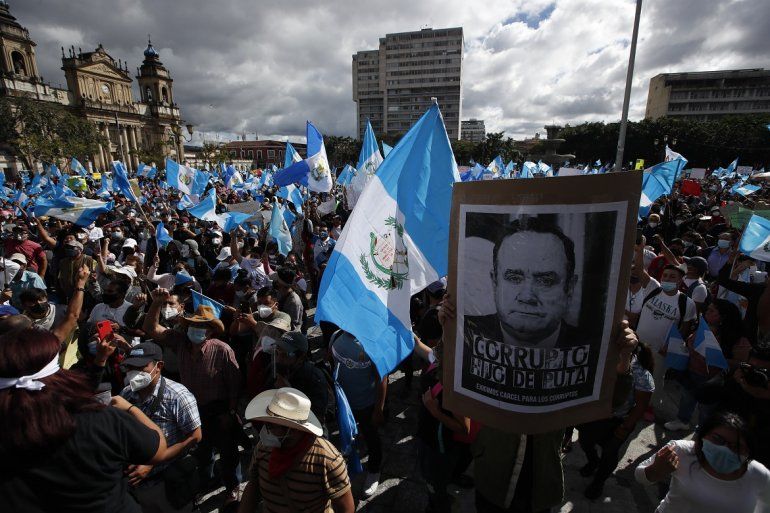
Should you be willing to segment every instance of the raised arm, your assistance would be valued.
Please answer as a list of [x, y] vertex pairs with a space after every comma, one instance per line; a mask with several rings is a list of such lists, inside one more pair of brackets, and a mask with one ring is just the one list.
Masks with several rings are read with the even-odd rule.
[[642, 288], [646, 288], [650, 282], [651, 278], [646, 269], [644, 263], [644, 249], [646, 245], [646, 238], [642, 236], [641, 242], [634, 247], [634, 267], [639, 270], [640, 276], [640, 283]]
[[68, 304], [64, 320], [51, 331], [57, 338], [62, 343], [68, 339], [70, 335], [77, 325], [78, 320], [82, 311], [85, 287], [91, 270], [86, 266], [82, 266], [77, 273], [75, 281], [73, 294]]
[[236, 258], [236, 259], [239, 264], [242, 262], [243, 258], [240, 252], [237, 242], [237, 228], [230, 231], [230, 245], [231, 253], [232, 257]]
[[56, 246], [57, 241], [51, 237], [44, 226], [42, 222], [39, 218], [35, 217], [34, 220], [36, 222], [38, 230], [38, 234], [40, 238], [41, 242], [42, 242], [52, 248]]
[[170, 292], [165, 289], [159, 288], [151, 292], [152, 302], [148, 311], [145, 316], [142, 328], [148, 338], [151, 338], [157, 341], [161, 341], [165, 338], [164, 335], [169, 329], [160, 325], [159, 318], [160, 310], [170, 296]]

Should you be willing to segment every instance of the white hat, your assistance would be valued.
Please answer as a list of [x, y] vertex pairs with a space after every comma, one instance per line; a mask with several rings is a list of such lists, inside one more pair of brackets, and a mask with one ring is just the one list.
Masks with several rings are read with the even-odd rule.
[[12, 261], [21, 262], [25, 265], [29, 264], [28, 263], [26, 256], [20, 253], [15, 253], [11, 255], [10, 260]]
[[323, 428], [315, 415], [311, 410], [311, 403], [308, 397], [299, 390], [292, 388], [282, 388], [264, 391], [251, 400], [245, 411], [245, 416], [248, 420], [264, 422], [280, 425], [308, 432], [317, 436], [322, 436]]
[[223, 261], [228, 259], [231, 258], [231, 250], [229, 246], [227, 247], [223, 247], [216, 258], [219, 261]]
[[107, 269], [117, 274], [121, 274], [129, 277], [133, 279], [137, 277], [137, 274], [134, 268], [130, 266], [111, 265], [107, 265]]
[[88, 237], [89, 241], [93, 242], [103, 238], [104, 237], [102, 228], [98, 227], [95, 227], [89, 231]]
[[136, 240], [132, 238], [126, 238], [122, 247], [124, 248], [128, 247], [132, 248], [136, 248], [138, 244]]

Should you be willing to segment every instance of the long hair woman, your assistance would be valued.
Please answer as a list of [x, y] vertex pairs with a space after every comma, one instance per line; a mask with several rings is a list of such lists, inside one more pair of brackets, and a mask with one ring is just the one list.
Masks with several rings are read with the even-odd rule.
[[635, 469], [636, 480], [648, 485], [671, 477], [669, 491], [657, 508], [655, 513], [686, 513], [690, 512], [729, 513], [750, 513], [767, 510], [770, 505], [770, 471], [762, 464], [752, 459], [751, 435], [745, 422], [740, 416], [729, 412], [718, 412], [699, 426], [693, 440], [676, 440], [669, 443]]
[[83, 374], [58, 368], [60, 342], [51, 332], [34, 328], [28, 328], [0, 335], [0, 503], [6, 511], [43, 512], [115, 512], [138, 513], [141, 509], [128, 493], [128, 482], [123, 472], [128, 464], [155, 464], [163, 461], [166, 451], [166, 442], [161, 430], [138, 409], [119, 397], [112, 398], [112, 406], [103, 405], [94, 398], [93, 388]]

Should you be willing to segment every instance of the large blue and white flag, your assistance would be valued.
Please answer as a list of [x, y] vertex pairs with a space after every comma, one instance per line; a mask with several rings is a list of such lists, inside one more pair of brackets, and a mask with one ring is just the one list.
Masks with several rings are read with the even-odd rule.
[[192, 185], [195, 179], [196, 174], [196, 170], [180, 164], [169, 158], [166, 158], [166, 181], [168, 185], [177, 189], [185, 194], [192, 194]]
[[770, 262], [770, 220], [757, 215], [752, 215], [744, 230], [743, 234], [739, 243], [739, 248], [740, 252], [760, 261], [766, 262]]
[[149, 178], [154, 178], [155, 174], [157, 173], [157, 169], [154, 167], [140, 162], [137, 168], [137, 173], [136, 173], [138, 177]]
[[70, 162], [70, 166], [71, 170], [81, 176], [87, 176], [88, 173], [85, 167], [75, 158], [73, 156]]
[[329, 192], [333, 185], [331, 173], [322, 135], [308, 120], [307, 125], [307, 158], [275, 173], [273, 177], [275, 185], [284, 186], [293, 183], [299, 183], [308, 187], [311, 192]]
[[537, 170], [537, 164], [531, 161], [527, 161], [523, 163], [521, 172], [519, 178], [526, 179], [530, 178], [534, 178], [534, 174]]
[[553, 175], [553, 171], [552, 167], [545, 163], [540, 160], [537, 164], [537, 168], [538, 172], [547, 177], [552, 177]]
[[687, 369], [689, 361], [689, 352], [683, 338], [676, 325], [677, 324], [673, 324], [669, 332], [666, 344], [666, 354], [665, 361], [667, 367], [682, 371]]
[[159, 222], [156, 228], [155, 236], [158, 247], [165, 248], [173, 239], [164, 225], [163, 222]]
[[511, 160], [506, 166], [504, 172], [504, 176], [507, 178], [512, 178], [516, 167], [516, 164]]
[[724, 170], [722, 176], [733, 177], [735, 176], [730, 176], [735, 173], [738, 165], [738, 158], [737, 158], [732, 162], [730, 163], [728, 167]]
[[191, 195], [200, 197], [204, 194], [209, 182], [213, 175], [211, 173], [201, 170], [195, 170], [195, 176], [191, 188]]
[[501, 156], [499, 155], [492, 160], [486, 168], [491, 172], [494, 177], [498, 177], [500, 175], [504, 172], [504, 164]]
[[717, 339], [708, 326], [703, 316], [701, 316], [693, 344], [695, 351], [704, 356], [707, 366], [720, 368], [728, 370], [728, 363], [719, 344]]
[[56, 165], [57, 164], [51, 163], [46, 169], [47, 174], [51, 177], [62, 178], [62, 174]]
[[382, 144], [382, 152], [383, 158], [386, 158], [390, 152], [390, 151], [394, 148], [390, 146], [383, 141]]
[[35, 217], [48, 216], [63, 220], [68, 221], [79, 226], [87, 226], [94, 222], [102, 214], [112, 210], [113, 206], [112, 202], [107, 203], [96, 200], [76, 197], [68, 197], [62, 196], [55, 198], [38, 198], [34, 210]]
[[211, 308], [217, 319], [221, 318], [221, 314], [225, 307], [223, 304], [216, 301], [192, 289], [191, 288], [193, 303], [193, 309], [197, 312], [199, 306], [205, 306]]
[[366, 186], [370, 183], [383, 160], [378, 147], [374, 132], [368, 119], [362, 146], [356, 168], [358, 173], [353, 177], [347, 191], [348, 208], [353, 209], [357, 203]]
[[301, 191], [297, 186], [291, 184], [284, 187], [281, 187], [276, 194], [280, 198], [284, 199], [294, 204], [297, 210], [300, 210], [304, 202]]
[[644, 217], [648, 215], [652, 203], [661, 196], [670, 194], [674, 185], [676, 178], [683, 169], [687, 162], [685, 159], [678, 158], [673, 160], [657, 164], [651, 168], [649, 173], [645, 172], [643, 177], [642, 190], [640, 200], [639, 215]]
[[212, 188], [206, 196], [195, 206], [187, 209], [189, 214], [201, 220], [215, 222], [222, 222], [219, 216], [216, 212], [216, 191]]
[[281, 207], [277, 201], [276, 201], [273, 206], [269, 229], [268, 233], [272, 239], [276, 241], [278, 246], [278, 250], [281, 255], [286, 256], [292, 249], [293, 244], [292, 241], [291, 233], [284, 217], [284, 208]]
[[687, 159], [679, 153], [675, 152], [668, 147], [666, 144], [665, 149], [665, 162], [672, 161], [672, 160], [681, 159], [685, 161], [685, 165], [687, 163], [688, 159]]
[[286, 168], [292, 165], [292, 164], [300, 162], [302, 158], [296, 150], [291, 144], [288, 140], [286, 143], [285, 158], [283, 167]]
[[414, 345], [409, 312], [410, 297], [447, 274], [450, 212], [453, 183], [459, 180], [457, 167], [438, 105], [433, 104], [428, 110], [396, 145], [360, 198], [360, 207], [352, 213], [333, 251], [321, 284], [316, 320], [330, 321], [357, 337], [376, 366], [380, 376], [385, 376], [412, 352]]
[[183, 210], [191, 208], [198, 204], [188, 194], [184, 194], [177, 203], [177, 210]]
[[233, 188], [238, 185], [242, 184], [244, 182], [243, 178], [240, 173], [235, 169], [233, 165], [228, 166], [223, 179], [227, 188]]
[[225, 212], [227, 213], [220, 214], [218, 223], [223, 230], [228, 233], [234, 230], [248, 219], [254, 215], [250, 213], [236, 212]]
[[121, 193], [128, 199], [133, 202], [138, 202], [138, 199], [134, 193], [130, 185], [126, 169], [122, 162], [118, 161], [112, 161], [113, 175], [113, 184], [116, 191]]
[[484, 172], [487, 171], [485, 167], [478, 163], [476, 163], [470, 170], [470, 180], [475, 181], [482, 180]]
[[102, 174], [101, 183], [99, 190], [96, 193], [97, 196], [104, 198], [108, 198], [112, 196], [112, 180], [106, 178], [105, 174]]
[[761, 189], [761, 186], [749, 184], [745, 184], [741, 182], [737, 182], [731, 189], [731, 192], [741, 195], [745, 197]]

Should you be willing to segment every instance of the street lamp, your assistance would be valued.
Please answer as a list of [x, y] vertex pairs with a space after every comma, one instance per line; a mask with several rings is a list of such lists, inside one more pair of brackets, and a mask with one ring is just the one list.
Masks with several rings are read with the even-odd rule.
[[173, 141], [177, 147], [177, 158], [180, 162], [184, 162], [184, 153], [183, 146], [182, 142], [189, 142], [192, 140], [193, 130], [193, 125], [189, 123], [185, 125], [190, 138], [185, 137], [182, 133], [181, 126], [177, 124], [171, 126], [171, 132], [170, 137], [175, 140]]

